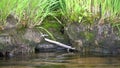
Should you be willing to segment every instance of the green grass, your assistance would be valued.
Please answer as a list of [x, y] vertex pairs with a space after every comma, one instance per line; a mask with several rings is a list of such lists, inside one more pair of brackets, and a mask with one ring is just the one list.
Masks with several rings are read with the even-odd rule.
[[3, 25], [6, 23], [6, 19], [8, 15], [14, 11], [14, 8], [17, 0], [0, 0], [0, 24]]
[[20, 21], [18, 21], [22, 23], [22, 21], [26, 20], [25, 24], [26, 22], [28, 26], [33, 27], [37, 25], [40, 25], [44, 20], [47, 16], [53, 16], [55, 14], [54, 9], [56, 9], [55, 5], [59, 2], [56, 0], [48, 0], [50, 1], [46, 0], [35, 0], [37, 1], [29, 0], [1, 0], [0, 3], [0, 22], [2, 22], [2, 24], [7, 23], [5, 22], [8, 15], [12, 13], [14, 13], [14, 15], [17, 15]]
[[[120, 15], [120, 0], [69, 0], [71, 1], [65, 0], [35, 0], [37, 1], [29, 0], [1, 0], [0, 5], [0, 23], [1, 21], [3, 25], [4, 24], [6, 23], [6, 19], [8, 15], [12, 13], [19, 17], [20, 22], [24, 21], [25, 20], [27, 21], [26, 24], [31, 27], [33, 27], [37, 25], [41, 25], [41, 24], [45, 19], [46, 18], [49, 16], [51, 16], [55, 18], [59, 23], [61, 23], [57, 17], [58, 16], [61, 14], [64, 18], [71, 22], [81, 22], [82, 19], [84, 19], [84, 17], [91, 17], [94, 13], [95, 12], [99, 12], [97, 13], [101, 14], [101, 17], [105, 18], [107, 17], [106, 14], [108, 13], [108, 19], [110, 16], [112, 20], [114, 18], [119, 15]], [[101, 3], [101, 8], [99, 7], [100, 5]], [[99, 10], [96, 10], [97, 9]], [[93, 11], [94, 9], [94, 12]]]
[[[16, 16], [18, 16], [19, 20], [20, 23], [25, 24], [29, 27], [32, 28], [36, 26], [40, 26], [48, 17], [52, 17], [60, 23], [61, 25], [73, 22], [77, 22], [79, 23], [81, 22], [86, 23], [84, 22], [92, 23], [94, 19], [95, 18], [99, 18], [115, 20], [117, 18], [119, 18], [120, 12], [120, 0], [34, 0], [36, 1], [30, 0], [0, 0], [0, 24], [3, 25], [6, 23], [6, 19], [8, 15], [12, 13]], [[62, 20], [60, 19], [61, 17], [62, 19]], [[109, 15], [106, 15], [107, 14]]]
[[24, 1], [23, 1], [19, 3], [18, 4], [18, 9], [17, 7], [16, 12], [19, 17], [21, 21], [22, 24], [22, 21], [26, 20], [26, 22], [25, 23], [29, 26], [27, 27], [32, 27], [36, 26], [41, 25], [42, 22], [43, 24], [44, 19], [49, 16], [53, 16], [55, 13], [54, 14], [54, 9], [57, 9], [53, 6], [59, 2], [55, 0], [48, 0], [50, 1], [46, 0], [35, 0], [37, 1], [30, 0], [26, 0]]
[[[79, 21], [80, 22], [83, 17], [89, 15], [90, 12], [89, 12], [89, 6], [86, 6], [89, 5], [89, 2], [85, 0], [70, 0], [69, 2], [68, 0], [59, 0], [60, 1], [60, 7], [62, 8], [60, 10], [61, 10], [61, 13], [65, 18], [69, 20], [69, 22], [78, 22]], [[85, 4], [85, 3], [87, 3]], [[86, 2], [85, 2], [86, 1]]]
[[119, 9], [120, 5], [120, 0], [94, 0], [94, 6], [99, 6], [101, 3], [101, 10], [100, 10], [103, 18], [104, 17], [105, 18], [106, 17], [105, 14], [108, 13], [109, 13], [109, 17], [110, 16], [113, 18], [119, 14], [120, 12], [120, 7]]
[[57, 13], [56, 9], [58, 5], [57, 3], [59, 2], [56, 0], [34, 0], [36, 1], [30, 0], [1, 0], [0, 3], [0, 23], [3, 27], [6, 23], [6, 19], [9, 14], [13, 14], [13, 15], [18, 17], [19, 22], [17, 23], [21, 23], [24, 27], [24, 24], [26, 27], [26, 24], [28, 28], [35, 28], [33, 27], [38, 26], [36, 27], [43, 30], [50, 35], [52, 39], [54, 39], [53, 35], [46, 29], [42, 27], [41, 26], [41, 25], [46, 18], [47, 17], [53, 17], [53, 18], [58, 20], [56, 21], [60, 21], [55, 17], [56, 11]]
[[[54, 28], [52, 27], [58, 28], [62, 28], [58, 26], [58, 24], [64, 27], [68, 24], [71, 23], [83, 23], [89, 26], [92, 24], [94, 24], [94, 22], [97, 18], [98, 21], [100, 18], [106, 20], [108, 21], [106, 22], [112, 23], [113, 28], [116, 28], [118, 31], [119, 36], [120, 34], [120, 0], [0, 0], [0, 29], [0, 31], [2, 27], [1, 26], [5, 26], [6, 24], [6, 18], [11, 14], [12, 14], [18, 18], [18, 23], [24, 25], [22, 26], [27, 26], [29, 28], [37, 28], [44, 31], [46, 33], [52, 38], [50, 39], [55, 39], [52, 33], [50, 33], [50, 31], [46, 30], [49, 28]], [[57, 27], [56, 24], [51, 23], [49, 24], [45, 24], [46, 29], [41, 25], [47, 21], [51, 21], [51, 19], [58, 22]], [[90, 39], [94, 36], [90, 33], [85, 32], [86, 37], [85, 38], [89, 40], [92, 40]]]

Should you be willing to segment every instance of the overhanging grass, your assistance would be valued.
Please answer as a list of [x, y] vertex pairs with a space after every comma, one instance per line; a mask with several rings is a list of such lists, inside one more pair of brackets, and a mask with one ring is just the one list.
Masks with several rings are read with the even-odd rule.
[[[35, 1], [31, 0], [0, 0], [0, 24], [3, 25], [6, 23], [6, 19], [8, 15], [12, 13], [17, 16], [18, 16], [19, 20], [19, 22], [23, 24], [24, 25], [28, 25], [26, 26], [31, 27], [40, 26], [44, 21], [47, 17], [52, 17], [58, 21], [61, 25], [66, 24], [72, 22], [81, 22], [86, 23], [84, 22], [90, 23], [94, 23], [94, 18], [101, 18], [105, 19], [116, 20], [116, 18], [119, 19], [120, 11], [120, 0], [33, 0]], [[61, 21], [66, 23], [61, 23], [61, 22], [59, 18], [60, 15], [63, 21]], [[96, 17], [95, 13], [98, 14], [97, 17]]]
[[3, 25], [6, 23], [6, 19], [8, 15], [14, 11], [15, 5], [17, 0], [0, 0], [0, 24]]
[[[120, 13], [120, 0], [34, 0], [36, 1], [30, 0], [1, 0], [0, 3], [0, 22], [3, 22], [0, 24], [5, 24], [6, 20], [6, 17], [11, 13], [13, 13], [18, 16], [20, 21], [19, 22], [23, 23], [24, 19], [25, 21], [24, 23], [31, 27], [33, 27], [37, 25], [41, 25], [41, 24], [47, 16], [51, 16], [55, 18], [55, 19], [61, 23], [57, 17], [55, 17], [60, 15], [60, 14], [69, 21], [74, 22], [81, 22], [82, 19], [86, 19], [83, 17], [91, 17], [92, 15], [95, 11], [102, 15], [100, 16], [106, 18], [107, 18], [107, 17], [112, 19], [116, 17], [116, 16], [118, 17]], [[99, 10], [95, 10], [96, 9], [100, 9]], [[94, 12], [92, 12], [93, 10], [94, 10]], [[107, 13], [108, 15], [108, 16], [106, 15]], [[101, 4], [101, 8], [100, 6]]]
[[36, 1], [30, 0], [1, 0], [0, 3], [0, 22], [4, 22], [1, 24], [4, 24], [8, 15], [12, 13], [13, 13], [18, 16], [20, 21], [19, 22], [23, 23], [24, 19], [25, 20], [27, 21], [25, 23], [29, 26], [31, 27], [32, 26], [40, 25], [47, 16], [51, 16], [55, 14], [54, 12], [56, 12], [53, 10], [57, 8], [55, 7], [58, 2], [57, 0], [34, 0]]
[[80, 22], [82, 18], [83, 19], [85, 17], [92, 17], [92, 14], [94, 19], [94, 14], [97, 13], [98, 17], [96, 18], [102, 18], [106, 19], [104, 18], [114, 19], [116, 16], [117, 18], [120, 13], [120, 7], [119, 9], [120, 5], [120, 0], [69, 0], [71, 1], [65, 0], [58, 0], [60, 1], [61, 11], [62, 15], [69, 20]]

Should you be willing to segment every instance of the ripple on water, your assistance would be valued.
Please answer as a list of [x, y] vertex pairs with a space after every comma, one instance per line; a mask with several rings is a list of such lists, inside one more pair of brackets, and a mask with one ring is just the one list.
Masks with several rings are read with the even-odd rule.
[[29, 55], [25, 56], [25, 55], [21, 57], [19, 56], [20, 57], [16, 57], [8, 59], [0, 59], [0, 68], [120, 68], [120, 58], [118, 57], [82, 57], [78, 55], [71, 53], [40, 53], [38, 54]]

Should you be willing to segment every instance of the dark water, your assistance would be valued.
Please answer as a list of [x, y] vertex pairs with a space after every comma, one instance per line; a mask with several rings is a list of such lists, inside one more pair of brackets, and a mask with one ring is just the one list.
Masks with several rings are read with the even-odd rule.
[[96, 57], [88, 56], [90, 57], [85, 56], [81, 56], [77, 54], [71, 53], [40, 53], [38, 54], [31, 54], [19, 56], [14, 57], [10, 58], [0, 58], [0, 68], [120, 68], [120, 58], [118, 57]]

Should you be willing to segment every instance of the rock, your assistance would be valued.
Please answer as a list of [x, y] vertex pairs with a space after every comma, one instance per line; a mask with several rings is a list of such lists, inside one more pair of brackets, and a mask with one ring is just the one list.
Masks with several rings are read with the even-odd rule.
[[[32, 52], [35, 50], [38, 52], [48, 52], [49, 50], [49, 52], [53, 51], [51, 52], [55, 51], [54, 52], [58, 51], [62, 51], [65, 49], [60, 47], [59, 47], [53, 44], [45, 42], [42, 43], [43, 40], [44, 42], [44, 39], [40, 30], [38, 29], [34, 29], [30, 28], [26, 29], [22, 29], [10, 28], [12, 29], [3, 30], [1, 35], [0, 36], [0, 42], [1, 46], [0, 49], [1, 47], [0, 51], [1, 49], [3, 53], [4, 51], [4, 53], [7, 52], [6, 54], [12, 56], [10, 55], [15, 55], [27, 53]], [[64, 43], [66, 41], [63, 41], [64, 39], [64, 37], [59, 36], [59, 38], [57, 37], [60, 41], [61, 39]]]
[[40, 44], [35, 47], [35, 51], [38, 52], [55, 52], [56, 50], [55, 46], [51, 44], [47, 44], [43, 43], [45, 44]]
[[4, 29], [9, 29], [18, 27], [17, 26], [18, 20], [15, 16], [14, 14], [9, 14], [7, 17], [6, 21], [6, 25], [5, 25]]
[[57, 45], [51, 43], [45, 42], [43, 42], [39, 44], [35, 47], [36, 54], [38, 52], [61, 52], [66, 51], [66, 49], [62, 47], [60, 47]]
[[13, 57], [14, 55], [13, 54], [9, 52], [5, 52], [5, 55], [3, 56], [8, 57]]
[[24, 40], [25, 39], [31, 42], [40, 43], [41, 41], [42, 39], [43, 41], [43, 36], [41, 35], [40, 30], [36, 29], [26, 29], [24, 36]]
[[4, 46], [11, 45], [12, 45], [11, 41], [11, 37], [10, 36], [6, 34], [2, 34], [1, 36], [0, 34], [0, 49], [4, 47]]
[[40, 32], [34, 29], [29, 29], [19, 30], [18, 32], [18, 29], [12, 28], [11, 29], [3, 30], [1, 35], [0, 36], [0, 45], [1, 43], [0, 50], [5, 53], [7, 54], [4, 56], [10, 56], [20, 54], [28, 53], [33, 52], [36, 45], [41, 42], [42, 38], [41, 34], [39, 33]]
[[119, 41], [120, 43], [120, 40], [118, 34], [117, 35], [118, 31], [117, 33], [118, 30], [114, 30], [114, 29], [111, 24], [107, 23], [106, 24], [104, 20], [104, 23], [103, 23], [99, 25], [99, 24], [97, 25], [95, 24], [91, 26], [89, 25], [84, 25], [81, 23], [73, 23], [69, 24], [66, 28], [66, 30], [65, 30], [69, 37], [72, 44], [72, 46], [76, 47], [77, 50], [81, 50], [82, 48], [82, 52], [92, 52], [93, 54], [104, 55], [110, 55], [108, 54], [114, 55], [118, 55], [120, 53], [119, 49], [120, 45]]
[[0, 53], [0, 57], [4, 57], [4, 55], [1, 51]]
[[85, 48], [87, 46], [92, 45], [95, 39], [95, 36], [94, 31], [91, 30], [92, 27], [87, 28], [89, 27], [79, 23], [71, 23], [73, 24], [69, 24], [66, 28], [68, 29], [66, 29], [66, 33], [67, 33], [71, 41], [72, 45], [72, 46], [77, 48], [77, 50], [81, 50], [84, 52], [86, 51], [83, 51], [83, 50], [87, 50], [82, 48]]
[[80, 40], [74, 40], [72, 44], [73, 46], [73, 48], [74, 46], [76, 50], [81, 51], [82, 51], [83, 45], [83, 44], [82, 40], [78, 39]]

